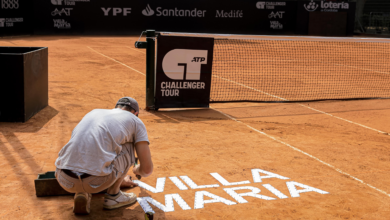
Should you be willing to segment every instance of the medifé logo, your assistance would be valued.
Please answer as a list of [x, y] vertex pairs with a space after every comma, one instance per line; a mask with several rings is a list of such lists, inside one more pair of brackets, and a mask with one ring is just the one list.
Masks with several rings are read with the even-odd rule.
[[150, 16], [154, 15], [154, 9], [153, 11], [149, 5], [148, 3], [147, 6], [142, 12], [142, 14], [146, 16]]

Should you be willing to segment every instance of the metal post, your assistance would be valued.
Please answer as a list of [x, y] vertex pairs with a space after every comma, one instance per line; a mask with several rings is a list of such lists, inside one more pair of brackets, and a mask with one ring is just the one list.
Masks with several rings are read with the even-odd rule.
[[146, 40], [147, 44], [146, 49], [146, 109], [149, 110], [154, 110], [155, 85], [155, 30], [147, 30], [146, 33]]

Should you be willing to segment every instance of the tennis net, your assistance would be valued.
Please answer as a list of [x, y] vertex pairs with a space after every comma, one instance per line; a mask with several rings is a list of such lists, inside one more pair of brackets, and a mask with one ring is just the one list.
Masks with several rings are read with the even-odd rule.
[[338, 38], [304, 37], [249, 36], [198, 34], [163, 33], [166, 35], [183, 36], [214, 37], [213, 67], [210, 102], [225, 102], [244, 101], [267, 102], [308, 101], [315, 100], [355, 99], [376, 98], [390, 98], [390, 40], [382, 39]]

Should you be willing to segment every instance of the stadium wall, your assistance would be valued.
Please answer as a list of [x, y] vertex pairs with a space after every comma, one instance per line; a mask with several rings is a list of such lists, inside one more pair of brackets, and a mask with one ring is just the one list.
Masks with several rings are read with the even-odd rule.
[[[309, 34], [310, 13], [332, 13], [347, 12], [347, 26], [344, 35], [353, 35], [355, 2], [343, 2], [343, 8], [337, 3], [326, 1], [308, 1], [274, 0], [270, 1], [254, 0], [238, 1], [206, 0], [188, 1], [172, 0], [166, 1], [150, 0], [146, 1], [110, 0], [0, 0], [1, 5], [0, 14], [0, 36], [24, 35], [28, 34], [47, 35], [120, 35], [137, 34], [146, 29], [153, 29], [161, 31], [182, 32], [217, 33], [242, 34], [265, 34], [274, 35]], [[328, 4], [325, 8], [324, 2]]]

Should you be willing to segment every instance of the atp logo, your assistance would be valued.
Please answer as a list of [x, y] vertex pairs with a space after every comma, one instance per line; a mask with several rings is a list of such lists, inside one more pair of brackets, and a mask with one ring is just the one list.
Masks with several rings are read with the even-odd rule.
[[142, 14], [146, 16], [150, 16], [154, 15], [154, 9], [153, 11], [149, 5], [148, 3], [147, 6], [142, 12]]
[[205, 61], [206, 58], [204, 57], [194, 57], [192, 61], [190, 62], [201, 62]]
[[175, 49], [168, 52], [164, 57], [162, 63], [162, 67], [165, 75], [171, 79], [176, 80], [200, 80], [201, 72], [201, 64], [207, 64], [207, 60], [208, 50], [197, 50], [179, 49]]
[[62, 1], [64, 0], [51, 0], [51, 3], [54, 5], [62, 5]]
[[304, 4], [304, 8], [308, 11], [310, 12], [315, 11], [318, 7], [319, 5], [317, 4], [312, 0], [311, 1], [308, 5]]

